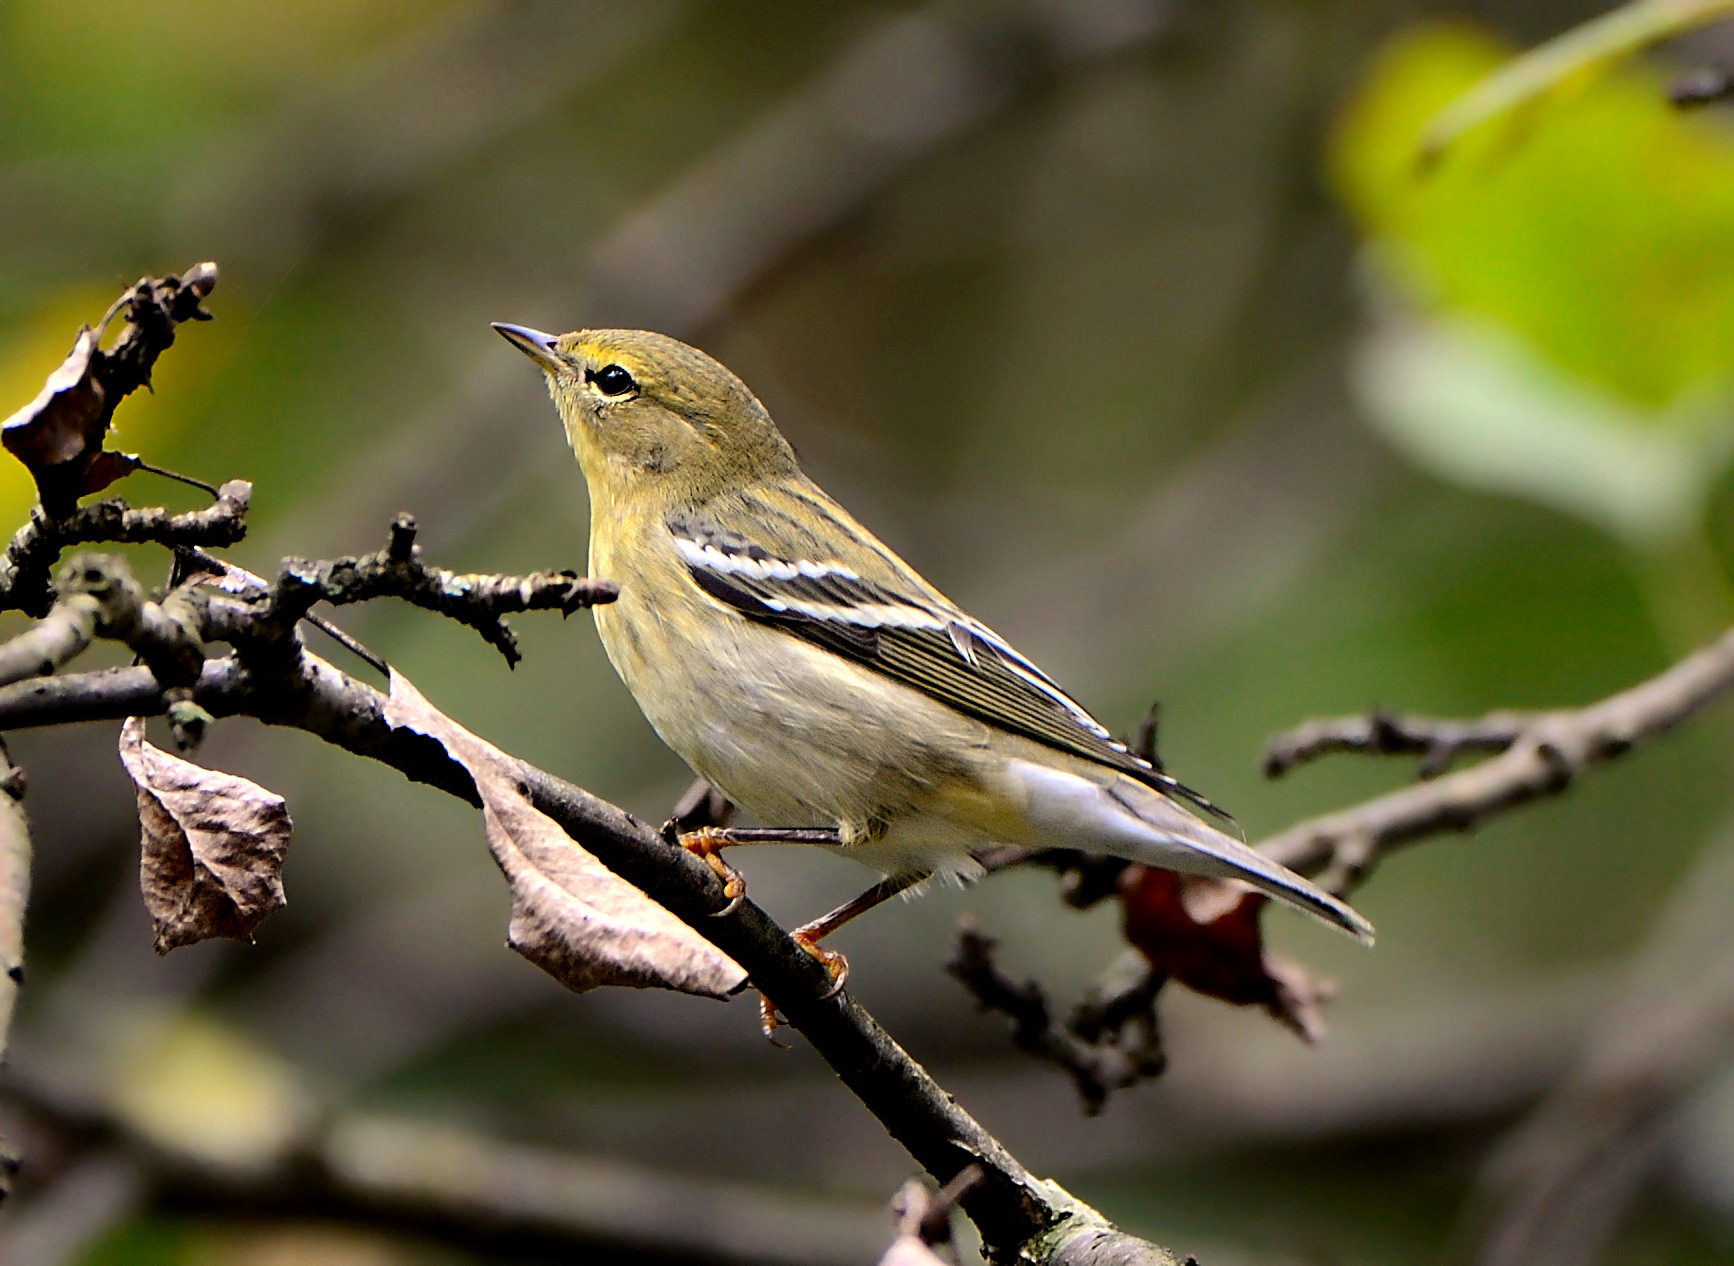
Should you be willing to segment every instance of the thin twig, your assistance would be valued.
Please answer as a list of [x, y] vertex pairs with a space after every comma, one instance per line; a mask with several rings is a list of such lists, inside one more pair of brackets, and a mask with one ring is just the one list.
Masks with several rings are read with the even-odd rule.
[[1560, 794], [1585, 772], [1677, 726], [1734, 685], [1734, 629], [1641, 684], [1583, 708], [1520, 714], [1493, 714], [1498, 721], [1486, 727], [1490, 733], [1510, 715], [1525, 716], [1517, 734], [1503, 752], [1477, 765], [1399, 790], [1347, 809], [1302, 822], [1261, 841], [1256, 847], [1267, 856], [1303, 873], [1316, 873], [1321, 886], [1341, 895], [1354, 888], [1389, 849], [1446, 832], [1466, 831], [1497, 814], [1538, 799]]
[[1421, 756], [1416, 775], [1423, 780], [1441, 775], [1464, 753], [1495, 753], [1508, 749], [1539, 716], [1533, 712], [1502, 710], [1469, 720], [1444, 720], [1421, 716], [1393, 714], [1377, 709], [1363, 715], [1311, 720], [1267, 742], [1263, 768], [1266, 777], [1277, 778], [1306, 763], [1334, 753], [1400, 754]]
[[82, 507], [56, 519], [39, 505], [33, 508], [29, 522], [14, 535], [0, 560], [0, 610], [17, 609], [38, 618], [46, 614], [54, 598], [49, 579], [62, 551], [74, 545], [97, 543], [156, 543], [171, 547], [227, 547], [244, 538], [252, 484], [243, 480], [231, 480], [217, 489], [217, 500], [202, 510], [175, 514], [161, 508], [134, 508], [118, 497]]
[[1153, 1006], [1162, 981], [1146, 971], [1110, 997], [1102, 991], [1067, 1024], [1055, 1022], [1043, 990], [1034, 981], [1016, 982], [999, 969], [993, 957], [996, 942], [966, 920], [959, 929], [956, 952], [945, 970], [960, 981], [983, 1008], [1003, 1013], [1013, 1021], [1013, 1041], [1019, 1048], [1065, 1070], [1072, 1078], [1089, 1116], [1099, 1114], [1110, 1092], [1158, 1075], [1166, 1065]]
[[386, 660], [350, 634], [324, 617], [310, 613], [302, 618], [308, 623], [380, 673], [390, 675], [390, 665]]
[[704, 778], [696, 778], [676, 802], [668, 818], [677, 832], [684, 833], [706, 827], [725, 827], [733, 817], [734, 806]]
[[504, 614], [535, 610], [558, 610], [565, 616], [583, 608], [615, 601], [620, 587], [613, 581], [583, 577], [571, 570], [537, 572], [524, 576], [461, 574], [423, 564], [415, 545], [416, 523], [409, 515], [401, 515], [394, 521], [389, 545], [373, 554], [313, 562], [297, 559], [285, 559], [263, 617], [284, 627], [302, 618], [318, 600], [342, 605], [393, 596], [473, 628], [513, 666], [521, 659], [515, 636], [501, 618]]
[[982, 1170], [972, 1164], [944, 1187], [935, 1190], [917, 1178], [906, 1181], [893, 1198], [892, 1209], [897, 1221], [897, 1239], [881, 1260], [878, 1266], [911, 1266], [915, 1263], [951, 1263], [957, 1261], [952, 1248], [952, 1215], [963, 1195], [982, 1180]]

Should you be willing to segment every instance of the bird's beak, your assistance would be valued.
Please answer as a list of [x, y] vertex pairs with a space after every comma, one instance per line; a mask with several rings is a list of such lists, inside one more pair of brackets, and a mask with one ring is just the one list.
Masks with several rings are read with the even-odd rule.
[[492, 324], [493, 329], [541, 367], [550, 372], [560, 368], [562, 362], [555, 349], [556, 336], [518, 325], [497, 322]]

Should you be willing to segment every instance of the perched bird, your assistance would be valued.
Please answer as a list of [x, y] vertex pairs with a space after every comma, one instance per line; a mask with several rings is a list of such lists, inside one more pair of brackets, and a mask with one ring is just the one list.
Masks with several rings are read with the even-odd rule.
[[590, 490], [590, 571], [621, 584], [619, 601], [593, 609], [605, 652], [657, 732], [698, 774], [773, 829], [692, 831], [681, 842], [707, 858], [737, 896], [742, 884], [716, 851], [728, 844], [781, 838], [829, 846], [889, 877], [878, 888], [796, 933], [842, 979], [841, 957], [817, 948], [819, 938], [885, 896], [935, 873], [966, 878], [981, 872], [977, 856], [995, 845], [1075, 848], [1180, 872], [1237, 879], [1371, 943], [1372, 926], [1349, 906], [1194, 815], [1182, 801], [1204, 802], [1122, 744], [1034, 664], [940, 593], [808, 478], [762, 404], [734, 374], [708, 355], [671, 337], [647, 331], [587, 330], [557, 336], [500, 323], [493, 328], [541, 367]]

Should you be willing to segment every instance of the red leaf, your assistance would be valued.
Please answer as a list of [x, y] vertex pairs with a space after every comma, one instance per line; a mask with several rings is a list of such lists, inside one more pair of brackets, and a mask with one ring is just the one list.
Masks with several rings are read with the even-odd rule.
[[1268, 899], [1234, 881], [1181, 875], [1135, 864], [1122, 873], [1119, 889], [1124, 911], [1124, 935], [1159, 971], [1199, 993], [1237, 1005], [1259, 1006], [1309, 1042], [1324, 1036], [1323, 1004], [1334, 992], [1334, 985], [1317, 979], [1300, 967], [1266, 953], [1259, 916]]

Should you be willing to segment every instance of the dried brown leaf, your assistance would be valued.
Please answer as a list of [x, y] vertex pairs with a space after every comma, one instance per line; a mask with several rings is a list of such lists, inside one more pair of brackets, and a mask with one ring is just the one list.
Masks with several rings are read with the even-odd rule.
[[471, 774], [482, 800], [489, 848], [509, 883], [513, 904], [507, 944], [575, 992], [605, 985], [666, 988], [712, 997], [727, 997], [745, 985], [746, 972], [645, 893], [613, 873], [528, 800], [521, 781], [519, 762], [457, 724], [427, 701], [411, 683], [393, 671], [386, 717], [390, 724], [433, 737]]
[[102, 449], [113, 412], [97, 368], [103, 353], [98, 349], [99, 332], [84, 326], [66, 360], [50, 375], [34, 400], [0, 424], [0, 442], [28, 468], [46, 497], [50, 488], [76, 497], [99, 491], [140, 466], [137, 456]]
[[280, 872], [293, 827], [283, 799], [248, 780], [193, 764], [145, 742], [143, 718], [133, 717], [123, 724], [118, 745], [121, 759], [135, 785], [141, 826], [141, 889], [156, 931], [156, 948], [159, 953], [214, 937], [248, 940], [261, 920], [285, 903]]
[[[109, 450], [99, 450], [90, 453], [87, 460], [83, 461], [82, 468], [74, 485], [77, 495], [82, 496], [101, 491], [123, 477], [141, 468], [141, 461], [138, 455]], [[186, 476], [170, 475], [185, 482]]]
[[33, 472], [70, 462], [99, 447], [107, 427], [103, 389], [92, 373], [92, 358], [97, 350], [97, 333], [84, 326], [64, 362], [48, 378], [35, 400], [10, 416], [0, 428], [0, 441]]

